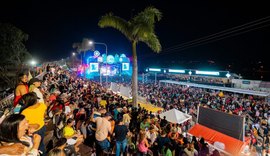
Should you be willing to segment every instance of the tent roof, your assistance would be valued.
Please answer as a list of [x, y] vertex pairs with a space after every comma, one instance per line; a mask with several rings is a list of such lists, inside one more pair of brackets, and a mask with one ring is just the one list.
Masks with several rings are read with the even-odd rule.
[[162, 118], [165, 116], [166, 116], [166, 120], [172, 123], [176, 123], [180, 124], [192, 118], [191, 116], [180, 111], [176, 109], [172, 109], [170, 110], [160, 114], [161, 119]]
[[189, 133], [194, 136], [198, 137], [202, 137], [209, 143], [214, 144], [214, 142], [220, 142], [224, 143], [225, 147], [224, 151], [225, 151], [231, 154], [232, 155], [238, 155], [240, 154], [244, 144], [245, 143], [241, 141], [229, 136], [214, 130], [206, 127], [202, 125], [198, 124], [197, 124], [191, 128], [188, 133]]

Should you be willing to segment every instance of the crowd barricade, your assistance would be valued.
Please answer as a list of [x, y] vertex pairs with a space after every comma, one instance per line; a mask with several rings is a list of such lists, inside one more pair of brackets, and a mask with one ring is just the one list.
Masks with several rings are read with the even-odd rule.
[[111, 90], [114, 92], [118, 93], [119, 91], [120, 93], [120, 89], [118, 84], [114, 82], [111, 82], [110, 89]]
[[128, 86], [126, 86], [120, 85], [120, 90], [119, 88], [120, 94], [121, 95], [122, 95], [129, 98], [131, 97], [131, 88]]

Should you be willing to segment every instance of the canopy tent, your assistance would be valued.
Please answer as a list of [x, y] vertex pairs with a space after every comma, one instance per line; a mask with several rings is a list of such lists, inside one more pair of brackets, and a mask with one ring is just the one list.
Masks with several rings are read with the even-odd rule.
[[[221, 151], [230, 155], [240, 155], [241, 152], [245, 144], [245, 142], [243, 142], [234, 138], [219, 132], [199, 124], [197, 124], [191, 128], [188, 132], [190, 134], [196, 137], [202, 137], [215, 148], [220, 151]], [[224, 144], [225, 148], [223, 149], [221, 149], [213, 145], [218, 142], [220, 142]]]
[[160, 116], [162, 119], [165, 115], [166, 116], [166, 120], [172, 123], [176, 123], [180, 124], [192, 118], [193, 117], [176, 109], [171, 109], [171, 110], [161, 113]]

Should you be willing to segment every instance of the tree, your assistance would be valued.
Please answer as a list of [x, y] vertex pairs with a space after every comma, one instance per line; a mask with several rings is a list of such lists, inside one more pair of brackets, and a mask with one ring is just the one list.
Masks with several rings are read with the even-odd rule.
[[138, 43], [139, 42], [143, 42], [155, 52], [157, 52], [157, 53], [161, 51], [161, 45], [156, 35], [154, 30], [156, 21], [160, 21], [162, 16], [161, 12], [157, 9], [153, 7], [149, 7], [139, 13], [128, 21], [124, 19], [117, 16], [114, 16], [113, 13], [105, 14], [107, 15], [102, 16], [98, 24], [101, 28], [110, 27], [114, 28], [118, 30], [127, 37], [127, 39], [131, 42], [132, 46], [133, 67], [132, 76], [132, 89], [133, 105], [137, 107], [138, 85], [138, 73], [137, 54], [136, 47]]
[[[85, 53], [89, 50], [94, 50], [95, 48], [93, 44], [92, 46], [89, 42], [90, 40], [86, 38], [83, 38], [82, 42], [79, 42], [73, 43], [72, 47], [81, 55], [81, 65], [83, 62], [83, 60], [82, 51], [84, 54], [85, 57]], [[86, 69], [84, 69], [84, 73], [84, 77], [86, 77]], [[84, 68], [84, 66], [82, 67]]]
[[90, 40], [86, 38], [83, 38], [82, 42], [79, 42], [73, 43], [72, 47], [80, 54], [81, 54], [81, 60], [82, 58], [82, 53], [83, 51], [85, 56], [85, 52], [89, 50], [93, 50], [95, 49], [94, 45], [90, 45], [89, 42]]
[[82, 42], [73, 43], [72, 47], [77, 50], [78, 53], [85, 52], [88, 50], [93, 50], [94, 49], [94, 45], [90, 45], [89, 42], [90, 40], [86, 38], [83, 38]]
[[28, 40], [28, 35], [18, 28], [10, 24], [4, 23], [0, 23], [0, 56], [1, 60], [0, 65], [0, 76], [3, 82], [4, 82], [10, 87], [11, 87], [15, 86], [16, 78], [17, 74], [22, 71], [23, 66], [26, 60], [31, 58], [30, 54], [27, 50], [24, 44], [24, 42]]

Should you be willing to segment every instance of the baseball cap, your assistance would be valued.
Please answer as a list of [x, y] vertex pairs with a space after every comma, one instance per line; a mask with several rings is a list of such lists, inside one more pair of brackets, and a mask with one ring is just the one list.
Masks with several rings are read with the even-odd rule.
[[29, 85], [31, 85], [36, 82], [43, 82], [39, 79], [37, 78], [33, 78], [29, 81]]

